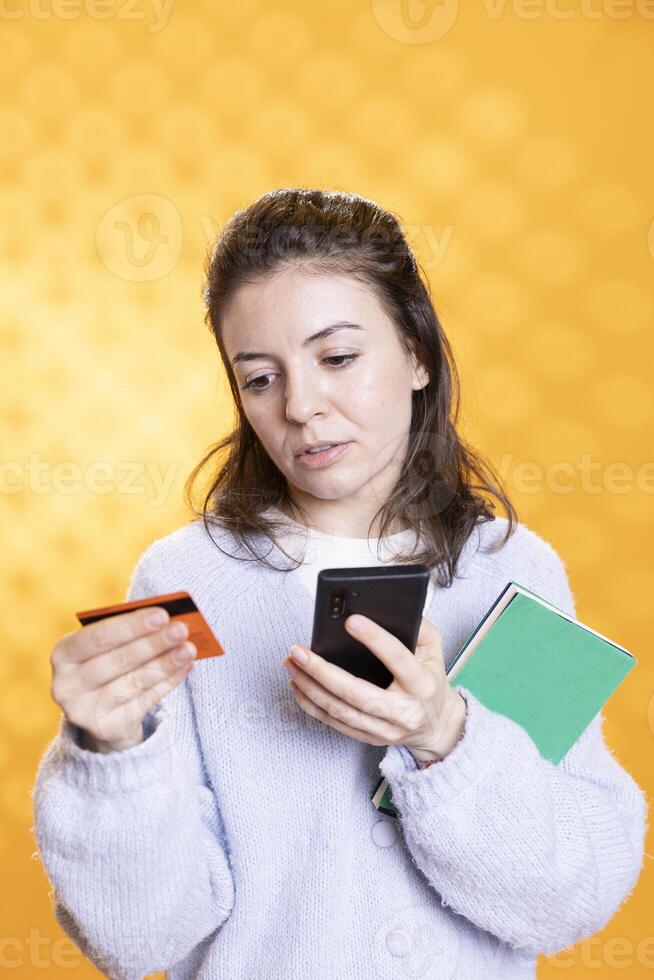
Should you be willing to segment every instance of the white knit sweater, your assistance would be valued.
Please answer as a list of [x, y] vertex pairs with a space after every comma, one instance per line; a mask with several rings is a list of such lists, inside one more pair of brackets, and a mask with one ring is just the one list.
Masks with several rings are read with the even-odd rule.
[[[599, 713], [558, 766], [542, 758], [523, 728], [489, 709], [461, 685], [468, 712], [464, 737], [443, 761], [421, 771], [406, 746], [373, 746], [343, 735], [304, 712], [291, 693], [282, 663], [292, 643], [310, 643], [314, 600], [297, 576], [224, 555], [197, 520], [152, 543], [138, 560], [126, 595], [129, 599], [182, 590], [191, 592], [225, 649], [225, 656], [196, 662], [189, 676], [146, 715], [144, 743], [125, 751], [99, 755], [79, 747], [79, 731], [61, 715], [58, 733], [44, 750], [33, 789], [34, 833], [41, 859], [52, 884], [56, 919], [89, 959], [110, 978], [137, 978], [162, 969], [173, 980], [199, 977], [226, 980], [360, 980], [534, 978], [536, 955], [560, 951], [603, 928], [633, 889], [641, 870], [647, 813], [645, 794], [605, 746]], [[573, 614], [575, 610], [564, 565], [552, 546], [523, 524], [498, 553], [485, 552], [505, 531], [505, 518], [478, 526], [465, 545], [458, 577], [449, 589], [435, 588], [425, 614], [443, 634], [446, 667], [507, 582], [512, 578]], [[389, 779], [399, 819], [387, 818], [374, 808], [369, 795], [381, 773]], [[225, 551], [247, 557], [226, 530], [213, 527], [212, 535]], [[273, 565], [288, 564], [282, 552], [263, 548]]]

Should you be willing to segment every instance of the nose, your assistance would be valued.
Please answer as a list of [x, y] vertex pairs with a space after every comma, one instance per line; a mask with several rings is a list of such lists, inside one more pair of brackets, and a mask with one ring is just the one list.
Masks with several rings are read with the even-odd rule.
[[322, 414], [325, 408], [324, 400], [325, 396], [321, 386], [315, 379], [308, 376], [301, 378], [296, 374], [292, 379], [289, 375], [286, 386], [286, 417], [288, 421], [303, 425], [317, 414]]

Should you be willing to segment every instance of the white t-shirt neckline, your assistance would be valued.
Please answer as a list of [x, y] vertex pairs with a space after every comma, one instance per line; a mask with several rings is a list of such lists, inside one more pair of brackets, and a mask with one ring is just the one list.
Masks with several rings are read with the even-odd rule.
[[[308, 527], [290, 518], [276, 506], [271, 505], [266, 509], [274, 513], [271, 515], [281, 519], [294, 528], [303, 531], [307, 531], [309, 535], [322, 538], [331, 541], [342, 541], [345, 543], [351, 543], [355, 545], [364, 544], [376, 543], [381, 539], [378, 537], [352, 537], [326, 533], [313, 528]], [[384, 540], [388, 542], [393, 541], [400, 541], [404, 536], [413, 535], [413, 531], [408, 529], [394, 534], [385, 536]]]

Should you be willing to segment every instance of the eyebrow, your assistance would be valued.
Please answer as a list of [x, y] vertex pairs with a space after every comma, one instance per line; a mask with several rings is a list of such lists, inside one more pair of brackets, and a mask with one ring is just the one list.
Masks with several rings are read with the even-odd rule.
[[[336, 332], [346, 329], [364, 331], [363, 326], [347, 321], [339, 321], [329, 325], [306, 338], [302, 343], [302, 347], [305, 348], [310, 344], [315, 341], [323, 339]], [[239, 362], [244, 361], [249, 361], [268, 357], [273, 355], [263, 352], [251, 352], [241, 351], [235, 355], [231, 362], [234, 365]]]

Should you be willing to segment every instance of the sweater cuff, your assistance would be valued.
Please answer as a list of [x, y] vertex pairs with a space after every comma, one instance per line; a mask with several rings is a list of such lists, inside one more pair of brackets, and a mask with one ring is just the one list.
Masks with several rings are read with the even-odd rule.
[[60, 770], [62, 780], [86, 793], [94, 793], [102, 795], [135, 791], [166, 778], [172, 770], [171, 752], [172, 748], [172, 726], [165, 706], [159, 703], [146, 714], [143, 723], [144, 742], [128, 749], [103, 753], [81, 747], [81, 730], [62, 713], [57, 737], [54, 744], [54, 766]]
[[394, 803], [400, 811], [412, 813], [444, 803], [464, 792], [482, 773], [487, 772], [494, 741], [493, 733], [497, 714], [489, 709], [465, 687], [458, 685], [453, 687], [466, 700], [467, 710], [465, 729], [463, 735], [445, 758], [426, 768], [420, 769], [411, 753], [404, 746], [390, 745], [379, 765], [380, 770], [389, 782]]

